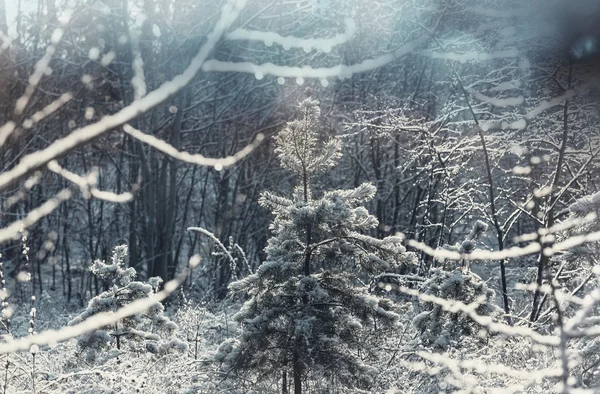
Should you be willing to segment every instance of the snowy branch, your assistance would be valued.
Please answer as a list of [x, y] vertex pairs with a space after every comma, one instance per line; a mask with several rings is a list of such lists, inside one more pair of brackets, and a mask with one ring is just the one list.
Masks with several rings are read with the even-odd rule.
[[166, 142], [151, 135], [142, 132], [134, 128], [128, 124], [125, 124], [122, 129], [128, 134], [138, 140], [153, 147], [158, 150], [174, 158], [187, 163], [203, 166], [211, 166], [218, 170], [231, 166], [241, 160], [253, 151], [260, 143], [264, 139], [264, 135], [259, 133], [254, 142], [248, 145], [233, 155], [222, 158], [208, 158], [200, 154], [191, 154], [187, 152], [183, 152], [179, 151], [171, 145]]
[[269, 32], [255, 31], [238, 28], [224, 37], [228, 40], [239, 40], [262, 41], [266, 46], [270, 47], [274, 43], [280, 45], [285, 49], [296, 48], [302, 48], [305, 52], [309, 52], [313, 49], [327, 53], [331, 51], [333, 47], [344, 44], [352, 38], [356, 31], [356, 27], [352, 19], [345, 19], [345, 25], [346, 29], [344, 33], [338, 34], [331, 38], [300, 38], [292, 36], [282, 36], [274, 32]]

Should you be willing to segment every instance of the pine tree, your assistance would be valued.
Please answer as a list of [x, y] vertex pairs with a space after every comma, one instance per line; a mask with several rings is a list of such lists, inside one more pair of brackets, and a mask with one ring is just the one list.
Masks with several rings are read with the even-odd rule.
[[[78, 349], [85, 354], [88, 361], [94, 361], [101, 350], [114, 347], [118, 350], [125, 350], [163, 354], [173, 350], [187, 350], [187, 344], [174, 336], [178, 326], [164, 314], [164, 306], [157, 300], [146, 312], [128, 317], [112, 326], [93, 331], [78, 338]], [[92, 267], [93, 274], [104, 280], [108, 286], [107, 290], [90, 300], [86, 309], [68, 324], [72, 325], [80, 323], [89, 317], [101, 312], [114, 312], [126, 305], [136, 300], [150, 297], [158, 288], [162, 280], [158, 277], [149, 279], [149, 283], [134, 280], [136, 275], [135, 269], [131, 267], [125, 269], [125, 264], [128, 254], [128, 249], [125, 244], [114, 248], [110, 263], [96, 259]]]
[[340, 143], [336, 138], [320, 143], [317, 132], [320, 111], [317, 101], [307, 99], [299, 104], [300, 118], [288, 123], [276, 138], [276, 149], [283, 167], [296, 175], [297, 185], [289, 199], [268, 192], [262, 193], [261, 204], [272, 211], [276, 217], [270, 227], [273, 234], [266, 248], [267, 257], [254, 274], [231, 284], [229, 289], [250, 296], [234, 319], [244, 328], [241, 338], [221, 344], [217, 357], [226, 370], [252, 370], [261, 378], [283, 376], [282, 392], [287, 392], [287, 371], [292, 370], [294, 393], [301, 394], [303, 380], [310, 374], [337, 381], [348, 387], [367, 387], [375, 370], [370, 363], [376, 359], [375, 350], [360, 346], [361, 335], [370, 330], [393, 326], [398, 318], [390, 301], [370, 294], [359, 283], [360, 278], [386, 271], [392, 272], [415, 262], [414, 255], [406, 252], [398, 236], [378, 240], [362, 233], [378, 226], [377, 221], [363, 205], [374, 197], [376, 190], [371, 184], [363, 184], [354, 189], [329, 191], [316, 198], [312, 188], [314, 178], [335, 165], [340, 157]]

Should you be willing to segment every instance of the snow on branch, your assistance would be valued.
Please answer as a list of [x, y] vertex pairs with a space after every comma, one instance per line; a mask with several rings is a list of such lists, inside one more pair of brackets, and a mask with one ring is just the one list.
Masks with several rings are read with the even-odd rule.
[[519, 56], [519, 51], [515, 48], [491, 52], [470, 52], [466, 53], [444, 52], [439, 52], [437, 51], [429, 53], [426, 55], [434, 59], [440, 59], [461, 62], [459, 63], [464, 63], [472, 61], [480, 62], [502, 58], [514, 58]]
[[554, 368], [542, 369], [537, 371], [521, 370], [517, 370], [498, 363], [490, 364], [486, 363], [479, 359], [469, 359], [459, 360], [441, 354], [422, 352], [417, 352], [418, 356], [428, 361], [450, 367], [471, 370], [481, 374], [488, 373], [498, 374], [515, 377], [532, 383], [540, 379], [548, 377], [560, 377], [562, 372], [560, 368]]
[[260, 143], [264, 139], [264, 135], [259, 132], [254, 142], [248, 145], [233, 155], [222, 158], [208, 158], [200, 154], [192, 154], [183, 151], [179, 151], [171, 145], [164, 141], [151, 135], [142, 132], [134, 128], [128, 124], [125, 124], [122, 129], [128, 134], [134, 138], [153, 147], [158, 150], [174, 158], [187, 163], [203, 166], [212, 166], [217, 170], [230, 166], [241, 160], [253, 151]]
[[[500, 388], [494, 387], [483, 387], [473, 376], [469, 376], [468, 380], [465, 379], [465, 369], [472, 365], [482, 364], [483, 368], [480, 367], [474, 371], [478, 373], [488, 365], [479, 360], [472, 364], [471, 360], [458, 360], [443, 356], [420, 352], [416, 354], [431, 363], [435, 363], [444, 367], [450, 371], [452, 375], [444, 378], [450, 385], [455, 385], [464, 389], [456, 392], [461, 393], [484, 392], [488, 394], [506, 394], [521, 393], [529, 386], [538, 382], [542, 378], [555, 376], [554, 369], [548, 369], [537, 371], [523, 371], [523, 373], [527, 373], [528, 377], [521, 377], [520, 383], [509, 385], [504, 385]], [[432, 376], [437, 376], [441, 370], [437, 367], [433, 367], [428, 363], [420, 361], [420, 362], [400, 360], [400, 363], [409, 369], [426, 373]], [[495, 373], [494, 366], [488, 371], [482, 373]], [[504, 368], [500, 367], [498, 373], [504, 372]], [[570, 394], [574, 394], [571, 390]], [[503, 374], [510, 376], [510, 374]]]
[[592, 242], [596, 242], [600, 241], [600, 231], [596, 231], [583, 235], [576, 236], [572, 236], [564, 241], [556, 243], [550, 248], [544, 249], [544, 254], [550, 256], [558, 252], [567, 250], [577, 246]]
[[144, 312], [161, 301], [167, 298], [171, 294], [184, 282], [192, 268], [198, 265], [200, 261], [199, 255], [195, 255], [190, 259], [189, 266], [185, 270], [174, 279], [166, 283], [163, 290], [149, 297], [136, 300], [124, 306], [115, 312], [106, 312], [95, 314], [82, 322], [71, 326], [67, 326], [57, 330], [47, 330], [36, 335], [32, 335], [16, 339], [10, 340], [0, 345], [0, 354], [6, 354], [20, 351], [29, 350], [31, 346], [36, 345], [40, 346], [52, 344], [56, 344], [118, 322], [127, 317]]
[[[56, 140], [46, 148], [25, 156], [21, 160], [18, 165], [0, 175], [0, 191], [4, 190], [31, 172], [41, 168], [51, 161], [69, 152], [74, 149], [87, 143], [113, 129], [120, 126], [161, 103], [179, 91], [191, 81], [200, 69], [229, 26], [236, 20], [246, 3], [246, 0], [239, 0], [233, 3], [228, 3], [223, 7], [220, 18], [195, 57], [183, 73], [178, 75], [144, 97], [136, 101], [112, 115], [103, 117], [100, 121], [76, 130], [67, 136]], [[9, 135], [12, 131], [6, 124], [0, 128], [0, 138], [5, 134]]]
[[349, 18], [345, 20], [345, 32], [338, 34], [331, 38], [300, 38], [292, 36], [282, 36], [274, 32], [269, 32], [255, 31], [238, 28], [224, 37], [229, 40], [239, 40], [262, 41], [266, 46], [270, 47], [274, 43], [280, 45], [285, 49], [296, 48], [303, 48], [307, 53], [315, 49], [327, 53], [331, 51], [333, 47], [343, 44], [351, 39], [356, 31], [356, 27], [354, 21]]
[[53, 197], [38, 207], [30, 211], [25, 218], [16, 221], [4, 228], [0, 229], [0, 243], [13, 239], [18, 238], [20, 229], [27, 228], [36, 223], [41, 219], [50, 214], [62, 203], [71, 198], [73, 191], [67, 188], [65, 188], [58, 193]]
[[515, 106], [523, 104], [524, 100], [524, 96], [520, 95], [516, 97], [500, 98], [496, 98], [487, 96], [475, 91], [471, 91], [469, 92], [479, 100], [485, 103], [490, 104], [496, 107], [502, 107]]
[[409, 240], [408, 245], [433, 257], [441, 259], [458, 260], [502, 260], [510, 258], [519, 257], [537, 253], [541, 250], [540, 243], [532, 243], [524, 247], [512, 247], [499, 251], [475, 250], [471, 253], [467, 254], [461, 254], [461, 253], [444, 249], [434, 249], [425, 244], [425, 243], [414, 240]]
[[2, 207], [6, 210], [10, 209], [13, 205], [22, 200], [31, 189], [40, 182], [41, 178], [41, 172], [37, 171], [30, 177], [26, 180], [18, 191], [11, 196], [6, 199]]
[[543, 237], [565, 231], [593, 222], [597, 217], [596, 212], [591, 212], [583, 217], [578, 217], [568, 218], [565, 220], [556, 224], [549, 228], [541, 228], [537, 231], [524, 234], [514, 237], [513, 242], [529, 242], [535, 240], [541, 236]]
[[[526, 128], [529, 121], [540, 115], [546, 111], [556, 106], [561, 105], [566, 101], [584, 92], [591, 84], [587, 83], [579, 87], [567, 91], [561, 95], [548, 100], [543, 100], [525, 114], [525, 116], [517, 119], [509, 123], [505, 121], [500, 122], [496, 121], [492, 121], [482, 122], [482, 130], [485, 131], [500, 129], [505, 129], [522, 130]], [[488, 98], [484, 95], [479, 96], [475, 96], [482, 101], [487, 102], [493, 105], [500, 106], [517, 105], [521, 103], [513, 104], [512, 100], [520, 99], [520, 97], [511, 99], [503, 99], [505, 100], [510, 100], [505, 102], [502, 101], [498, 102], [497, 99]], [[502, 105], [495, 105], [497, 104], [504, 104]]]
[[0, 54], [2, 54], [5, 50], [9, 48], [12, 43], [12, 39], [4, 34], [1, 30], [0, 33]]
[[[442, 249], [434, 249], [424, 243], [413, 240], [408, 240], [408, 245], [433, 257], [441, 259], [458, 260], [502, 260], [512, 258], [525, 256], [537, 253], [541, 251], [540, 243], [534, 242], [524, 247], [513, 247], [499, 251], [476, 250], [469, 254], [462, 254], [458, 252]], [[544, 248], [543, 253], [547, 256], [551, 256], [560, 252], [588, 243], [600, 241], [600, 231], [597, 231], [582, 235], [574, 236], [556, 243], [551, 247]]]
[[470, 305], [454, 300], [449, 300], [428, 294], [421, 293], [420, 291], [403, 287], [399, 287], [397, 290], [405, 294], [417, 297], [423, 301], [435, 303], [445, 310], [452, 313], [462, 312], [466, 314], [478, 324], [484, 327], [491, 332], [494, 332], [511, 336], [519, 336], [528, 338], [539, 344], [549, 346], [558, 346], [560, 343], [560, 337], [553, 335], [546, 335], [540, 334], [528, 327], [522, 326], [512, 326], [502, 323], [495, 322], [490, 316], [482, 316], [476, 313], [476, 308], [480, 305], [476, 302]]
[[526, 114], [525, 119], [529, 120], [539, 115], [545, 111], [553, 107], [561, 104], [565, 101], [570, 99], [575, 96], [579, 93], [580, 89], [572, 89], [559, 96], [554, 98], [550, 100], [546, 100], [542, 101], [533, 109]]
[[1, 126], [0, 129], [0, 147], [2, 147], [8, 138], [16, 128], [16, 124], [14, 121], [10, 121]]
[[206, 236], [212, 240], [224, 253], [230, 261], [231, 263], [235, 264], [236, 262], [234, 258], [230, 253], [229, 251], [215, 235], [209, 231], [203, 228], [199, 227], [189, 227], [188, 226], [187, 231], [194, 231], [202, 234]]
[[317, 78], [324, 79], [330, 77], [350, 78], [353, 74], [365, 72], [384, 66], [396, 59], [402, 57], [415, 50], [416, 48], [427, 40], [427, 36], [422, 36], [403, 45], [394, 51], [375, 58], [367, 59], [352, 65], [339, 65], [331, 67], [313, 68], [311, 66], [295, 67], [276, 65], [272, 63], [256, 64], [249, 62], [229, 62], [216, 60], [214, 59], [206, 61], [202, 67], [202, 70], [208, 72], [241, 72], [253, 74], [260, 80], [266, 75], [271, 75], [280, 77], [301, 78]]
[[55, 45], [57, 45], [62, 37], [63, 33], [62, 29], [58, 28], [53, 32], [51, 39], [51, 44], [46, 49], [45, 55], [36, 63], [33, 74], [29, 77], [28, 84], [23, 95], [16, 101], [15, 109], [14, 111], [16, 115], [21, 115], [29, 102], [34, 91], [44, 75], [50, 75], [51, 69], [49, 66], [51, 59], [55, 52]]
[[86, 176], [80, 176], [63, 168], [54, 160], [48, 163], [47, 168], [51, 171], [61, 176], [72, 183], [80, 189], [86, 199], [92, 197], [109, 202], [118, 203], [123, 203], [131, 201], [133, 199], [135, 191], [139, 188], [139, 184], [133, 185], [131, 192], [127, 192], [120, 194], [100, 190], [96, 188], [97, 178], [98, 172], [97, 168], [93, 168]]
[[[53, 113], [58, 110], [64, 105], [70, 101], [73, 97], [72, 93], [68, 92], [63, 94], [58, 98], [53, 101], [41, 110], [40, 110], [35, 113], [29, 118], [22, 123], [25, 128], [30, 128], [37, 123], [38, 123]], [[0, 141], [0, 143], [4, 141]]]
[[132, 67], [133, 71], [133, 76], [131, 82], [134, 92], [134, 100], [139, 100], [146, 94], [147, 88], [145, 81], [144, 70], [143, 65], [143, 61], [139, 46], [139, 38], [138, 33], [131, 29], [130, 30], [131, 44], [133, 55]]

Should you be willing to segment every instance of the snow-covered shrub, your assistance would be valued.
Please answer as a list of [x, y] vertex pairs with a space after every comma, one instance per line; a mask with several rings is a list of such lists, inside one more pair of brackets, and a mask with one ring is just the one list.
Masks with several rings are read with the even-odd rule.
[[232, 316], [239, 310], [239, 304], [222, 301], [218, 303], [201, 304], [191, 299], [185, 299], [178, 307], [173, 319], [179, 327], [179, 331], [189, 345], [188, 356], [197, 360], [205, 360], [211, 363], [217, 350], [217, 349], [222, 342], [232, 337], [236, 337], [240, 335], [240, 330], [239, 325], [232, 320]]
[[468, 305], [475, 304], [474, 312], [481, 316], [492, 316], [500, 314], [502, 310], [495, 304], [495, 291], [489, 288], [481, 278], [472, 272], [464, 272], [459, 269], [449, 271], [439, 268], [434, 268], [431, 273], [431, 277], [423, 284], [420, 290], [422, 294], [438, 297], [438, 302], [428, 301], [421, 301], [419, 306], [421, 311], [413, 320], [413, 324], [419, 332], [419, 339], [423, 345], [441, 349], [457, 346], [466, 338], [476, 338], [481, 337], [482, 329], [473, 319], [463, 312], [452, 312], [445, 310], [441, 303], [445, 301], [458, 301]]
[[[488, 229], [488, 225], [484, 222], [480, 220], [476, 220], [469, 234], [462, 242], [451, 245], [446, 244], [441, 247], [444, 249], [449, 250], [454, 252], [458, 252], [462, 254], [471, 254], [476, 248], [479, 241], [482, 236]], [[440, 261], [446, 269], [450, 269], [452, 267], [457, 265], [469, 271], [469, 261], [462, 260], [458, 262], [452, 261], [445, 261], [444, 259], [440, 259]]]
[[[104, 327], [81, 336], [78, 340], [78, 346], [81, 352], [85, 353], [88, 360], [94, 361], [99, 351], [113, 348], [138, 352], [148, 352], [158, 354], [164, 354], [174, 350], [183, 351], [187, 350], [187, 344], [176, 337], [177, 325], [164, 314], [164, 306], [156, 300], [146, 312], [128, 317], [113, 325]], [[98, 260], [94, 262], [92, 269], [94, 275], [104, 280], [108, 286], [107, 290], [90, 300], [86, 309], [68, 324], [72, 325], [80, 323], [89, 317], [102, 312], [115, 312], [120, 308], [136, 300], [150, 297], [156, 292], [161, 281], [159, 278], [150, 278], [148, 283], [135, 281], [136, 271], [133, 267], [126, 268], [125, 263], [128, 253], [127, 245], [122, 245], [114, 248], [110, 262]]]

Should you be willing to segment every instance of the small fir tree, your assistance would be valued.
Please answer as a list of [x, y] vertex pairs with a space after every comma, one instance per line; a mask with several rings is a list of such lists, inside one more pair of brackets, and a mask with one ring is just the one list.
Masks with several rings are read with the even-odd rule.
[[[111, 326], [93, 331], [78, 338], [78, 348], [86, 357], [90, 361], [95, 361], [99, 351], [112, 348], [140, 352], [148, 352], [158, 354], [163, 354], [173, 350], [185, 351], [187, 344], [175, 337], [177, 325], [164, 315], [164, 306], [156, 300], [146, 312], [128, 317]], [[149, 279], [148, 283], [134, 280], [136, 275], [135, 269], [131, 267], [125, 268], [125, 262], [129, 251], [125, 244], [114, 248], [110, 263], [99, 260], [95, 261], [92, 267], [93, 274], [102, 279], [108, 285], [108, 289], [90, 300], [86, 309], [68, 324], [72, 325], [77, 324], [98, 313], [105, 312], [115, 312], [122, 307], [138, 299], [148, 298], [156, 292], [162, 280], [157, 277]]]
[[[495, 291], [489, 288], [485, 282], [477, 275], [471, 272], [464, 272], [459, 269], [448, 271], [441, 268], [433, 268], [430, 277], [420, 289], [421, 293], [434, 296], [446, 300], [459, 301], [465, 304], [476, 304], [475, 313], [482, 316], [492, 316], [501, 314], [502, 310], [495, 303]], [[444, 309], [439, 303], [424, 301], [419, 304], [421, 312], [413, 320], [413, 325], [418, 329], [421, 343], [426, 346], [430, 346], [442, 350], [452, 346], [460, 345], [463, 340], [482, 337], [482, 327], [466, 314], [462, 312], [450, 312]]]
[[[502, 309], [495, 304], [495, 291], [489, 288], [486, 283], [480, 277], [469, 270], [468, 261], [462, 260], [455, 269], [447, 269], [451, 264], [445, 264], [441, 267], [431, 269], [429, 279], [422, 284], [420, 290], [421, 294], [431, 295], [444, 300], [458, 301], [468, 305], [475, 304], [474, 312], [482, 316], [495, 316], [502, 313]], [[465, 340], [482, 337], [482, 327], [466, 314], [462, 312], [450, 312], [444, 309], [441, 304], [429, 301], [424, 301], [417, 304], [420, 312], [413, 320], [413, 324], [419, 332], [419, 340], [423, 345], [442, 350], [459, 345]], [[465, 254], [469, 254], [474, 251], [478, 240], [489, 227], [483, 221], [476, 221], [468, 237], [458, 245], [445, 245], [443, 248]]]
[[361, 338], [367, 331], [393, 326], [399, 316], [392, 311], [393, 304], [389, 300], [369, 294], [357, 279], [385, 271], [392, 272], [416, 261], [414, 255], [406, 252], [398, 236], [379, 240], [360, 233], [377, 227], [378, 223], [363, 205], [374, 197], [376, 190], [371, 184], [363, 184], [354, 189], [330, 191], [316, 197], [312, 189], [312, 179], [335, 165], [340, 157], [340, 142], [335, 138], [321, 144], [317, 133], [320, 110], [317, 102], [307, 98], [299, 106], [300, 118], [288, 123], [276, 138], [276, 149], [282, 166], [296, 174], [298, 184], [289, 199], [265, 191], [260, 202], [274, 213], [275, 218], [270, 227], [273, 234], [266, 248], [267, 257], [254, 274], [231, 284], [230, 289], [249, 297], [234, 319], [241, 324], [243, 331], [241, 338], [223, 343], [216, 356], [226, 370], [252, 370], [262, 379], [282, 375], [282, 391], [287, 393], [287, 372], [292, 371], [294, 392], [301, 394], [303, 381], [308, 374], [336, 381], [348, 387], [367, 387], [375, 371], [372, 363], [376, 360], [375, 350], [361, 345]]

